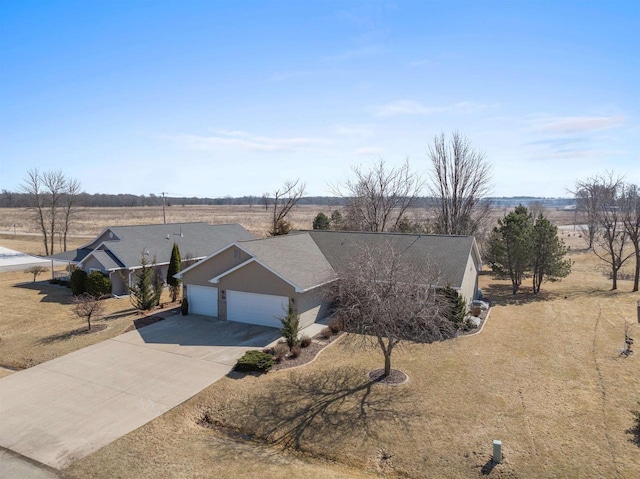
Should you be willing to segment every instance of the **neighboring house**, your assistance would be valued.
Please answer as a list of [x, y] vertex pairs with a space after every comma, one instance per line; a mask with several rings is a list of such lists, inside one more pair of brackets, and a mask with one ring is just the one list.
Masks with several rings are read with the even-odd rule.
[[112, 293], [116, 295], [128, 294], [128, 288], [135, 280], [135, 272], [141, 268], [140, 263], [143, 253], [150, 264], [155, 260], [155, 265], [161, 269], [162, 278], [166, 279], [173, 243], [178, 245], [183, 263], [196, 261], [205, 258], [211, 251], [215, 251], [234, 242], [254, 239], [256, 237], [239, 224], [211, 225], [203, 222], [170, 224], [108, 227], [92, 241], [76, 250], [51, 256], [50, 258], [66, 261], [89, 273], [95, 270], [108, 274], [112, 282]]
[[236, 242], [225, 246], [199, 262], [185, 269], [178, 275], [183, 281], [191, 313], [216, 317], [220, 319], [280, 327], [279, 317], [283, 316], [290, 301], [300, 316], [300, 326], [304, 327], [326, 316], [329, 309], [326, 296], [327, 286], [337, 279], [340, 267], [355, 258], [361, 245], [380, 246], [388, 243], [397, 251], [402, 251], [403, 257], [408, 262], [428, 265], [438, 271], [438, 286], [452, 285], [469, 303], [477, 293], [478, 273], [481, 267], [481, 259], [475, 239], [471, 236], [419, 235], [410, 234], [366, 233], [315, 230], [264, 239]]

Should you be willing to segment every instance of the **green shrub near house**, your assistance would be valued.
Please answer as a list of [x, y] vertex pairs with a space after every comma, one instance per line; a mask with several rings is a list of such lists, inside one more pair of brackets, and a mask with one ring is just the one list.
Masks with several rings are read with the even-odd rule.
[[73, 296], [78, 296], [84, 294], [86, 290], [87, 273], [81, 269], [75, 269], [72, 273], [70, 279], [70, 285], [72, 292]]
[[257, 371], [266, 373], [273, 367], [273, 358], [270, 354], [255, 350], [248, 350], [242, 357], [238, 359], [236, 364], [233, 369], [240, 372], [248, 372]]
[[98, 298], [102, 296], [111, 294], [112, 288], [112, 283], [108, 276], [99, 271], [92, 271], [86, 278], [85, 284], [86, 286], [86, 292], [92, 296]]

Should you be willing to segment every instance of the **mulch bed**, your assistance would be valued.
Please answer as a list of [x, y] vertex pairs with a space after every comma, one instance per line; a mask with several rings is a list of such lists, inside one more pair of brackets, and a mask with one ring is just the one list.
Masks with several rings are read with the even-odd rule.
[[384, 368], [370, 370], [368, 375], [370, 381], [388, 386], [397, 386], [405, 383], [409, 380], [409, 376], [408, 376], [403, 372], [397, 369], [392, 369], [388, 376], [384, 377]]
[[126, 328], [123, 332], [124, 333], [139, 329], [146, 326], [156, 323], [176, 314], [178, 311], [178, 306], [171, 308], [161, 308], [157, 309], [151, 313], [134, 320], [132, 324]]
[[320, 334], [317, 335], [312, 338], [312, 342], [307, 348], [302, 348], [299, 356], [295, 358], [286, 358], [279, 363], [274, 364], [271, 371], [277, 371], [303, 365], [312, 361], [320, 351], [340, 337], [340, 336], [345, 333], [341, 332], [335, 335], [334, 335], [327, 339], [322, 338]]

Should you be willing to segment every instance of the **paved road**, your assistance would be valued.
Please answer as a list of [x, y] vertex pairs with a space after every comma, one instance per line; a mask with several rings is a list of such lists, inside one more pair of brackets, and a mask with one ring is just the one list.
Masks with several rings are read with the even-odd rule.
[[281, 337], [277, 329], [216, 320], [193, 315], [177, 316], [97, 344], [0, 379], [0, 445], [49, 466], [60, 469], [93, 452], [180, 404], [228, 373], [238, 357], [251, 347], [264, 347]]

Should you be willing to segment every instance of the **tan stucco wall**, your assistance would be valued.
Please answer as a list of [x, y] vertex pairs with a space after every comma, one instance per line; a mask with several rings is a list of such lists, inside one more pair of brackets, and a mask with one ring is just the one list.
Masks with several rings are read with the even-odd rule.
[[305, 293], [296, 293], [295, 298], [295, 307], [300, 319], [300, 327], [303, 328], [323, 318], [327, 315], [329, 308], [329, 302], [326, 297], [327, 289], [325, 288], [317, 288]]
[[220, 290], [231, 290], [291, 297], [294, 293], [294, 288], [290, 285], [260, 265], [254, 262], [247, 265], [221, 278], [218, 286]]
[[478, 274], [476, 261], [474, 259], [474, 255], [470, 254], [467, 263], [462, 283], [459, 292], [460, 295], [464, 298], [468, 306], [474, 298], [477, 286], [477, 282]]
[[[183, 277], [183, 283], [205, 286], [212, 286], [209, 280], [249, 259], [251, 257], [242, 250], [232, 247], [201, 263], [191, 270], [185, 273]], [[234, 255], [234, 250], [239, 251], [239, 258]]]

